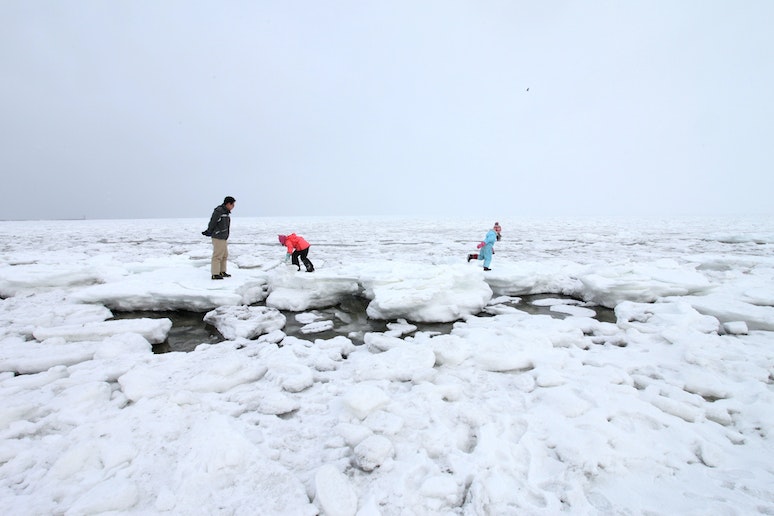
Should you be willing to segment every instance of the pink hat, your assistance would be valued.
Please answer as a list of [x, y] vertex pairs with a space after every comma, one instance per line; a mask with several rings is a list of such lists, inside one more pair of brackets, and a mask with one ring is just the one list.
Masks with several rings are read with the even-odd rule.
[[286, 235], [280, 235], [282, 234], [278, 235], [278, 239], [281, 245], [284, 245], [286, 241], [287, 237]]

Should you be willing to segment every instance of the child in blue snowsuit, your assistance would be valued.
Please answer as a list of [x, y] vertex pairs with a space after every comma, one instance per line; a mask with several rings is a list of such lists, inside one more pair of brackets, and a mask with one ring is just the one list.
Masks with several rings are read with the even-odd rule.
[[480, 245], [480, 249], [479, 253], [475, 253], [469, 254], [467, 258], [468, 262], [472, 259], [484, 260], [483, 267], [484, 271], [490, 271], [490, 266], [493, 254], [494, 254], [493, 247], [495, 242], [499, 240], [500, 232], [500, 227], [498, 223], [495, 223], [495, 227], [487, 232], [484, 240]]

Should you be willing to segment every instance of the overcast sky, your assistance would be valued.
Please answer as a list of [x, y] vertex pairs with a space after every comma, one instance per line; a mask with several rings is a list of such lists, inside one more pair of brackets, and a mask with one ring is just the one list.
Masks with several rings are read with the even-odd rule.
[[653, 0], [639, 1], [410, 0], [288, 1], [0, 0], [0, 167], [3, 177], [0, 219], [207, 217], [227, 194], [237, 198], [235, 216], [352, 215], [477, 215], [499, 217], [527, 215], [774, 215], [774, 1]]

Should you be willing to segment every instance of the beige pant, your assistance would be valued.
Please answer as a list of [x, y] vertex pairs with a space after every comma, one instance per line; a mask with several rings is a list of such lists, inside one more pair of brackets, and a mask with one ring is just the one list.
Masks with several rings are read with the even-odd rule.
[[212, 238], [213, 249], [211, 265], [211, 275], [217, 275], [223, 272], [227, 272], [227, 259], [228, 255], [227, 240]]

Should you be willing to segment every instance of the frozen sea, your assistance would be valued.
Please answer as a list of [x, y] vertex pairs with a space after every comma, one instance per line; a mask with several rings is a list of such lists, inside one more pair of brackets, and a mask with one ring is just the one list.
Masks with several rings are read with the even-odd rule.
[[[774, 219], [669, 219], [498, 219], [504, 229], [489, 273], [465, 259], [495, 221], [487, 219], [306, 218], [242, 218], [235, 209], [229, 246], [229, 279], [212, 281], [209, 274], [210, 240], [200, 235], [207, 219], [0, 222], [0, 514], [242, 514], [335, 515], [774, 514]], [[170, 340], [175, 312], [198, 312], [222, 337], [203, 341], [189, 352], [153, 353]], [[317, 270], [309, 275], [286, 264], [276, 234], [301, 233], [312, 245], [309, 256]]]

